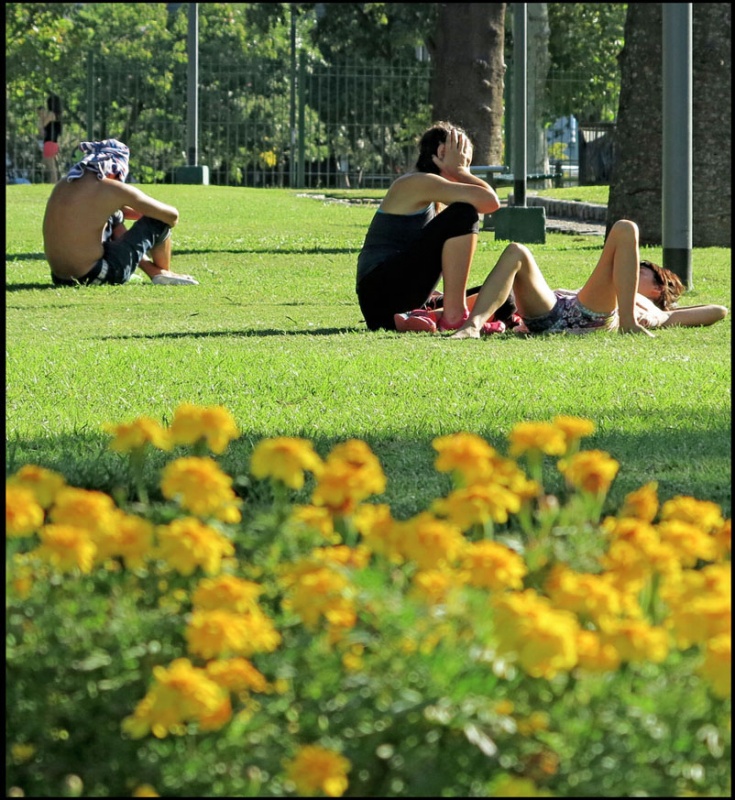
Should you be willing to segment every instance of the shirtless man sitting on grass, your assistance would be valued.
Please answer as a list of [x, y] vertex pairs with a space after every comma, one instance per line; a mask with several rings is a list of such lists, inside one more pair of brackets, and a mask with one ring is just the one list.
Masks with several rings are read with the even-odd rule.
[[[179, 213], [175, 207], [157, 201], [138, 189], [125, 183], [128, 174], [129, 148], [113, 138], [99, 142], [82, 142], [79, 147], [84, 156], [55, 186], [48, 200], [43, 225], [44, 248], [54, 284], [58, 286], [109, 284], [125, 284], [138, 266], [149, 276], [154, 284], [175, 285], [199, 285], [193, 277], [170, 271], [171, 255], [171, 229], [178, 223]], [[137, 220], [128, 231], [123, 223], [124, 219]]]

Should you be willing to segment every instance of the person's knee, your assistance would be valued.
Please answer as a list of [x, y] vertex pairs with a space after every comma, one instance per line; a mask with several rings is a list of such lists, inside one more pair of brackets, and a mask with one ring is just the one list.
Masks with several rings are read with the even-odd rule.
[[631, 220], [625, 219], [620, 219], [613, 224], [610, 232], [618, 238], [627, 238], [637, 242], [639, 238], [639, 229], [637, 224]]
[[521, 261], [521, 263], [529, 263], [531, 256], [531, 252], [527, 246], [517, 242], [511, 242], [504, 251], [516, 261]]

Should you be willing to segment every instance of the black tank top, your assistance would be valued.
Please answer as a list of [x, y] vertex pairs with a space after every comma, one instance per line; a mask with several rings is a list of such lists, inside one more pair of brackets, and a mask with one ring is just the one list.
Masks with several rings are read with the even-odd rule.
[[367, 232], [364, 243], [357, 262], [357, 284], [376, 267], [392, 256], [407, 250], [420, 235], [423, 229], [435, 216], [435, 208], [433, 203], [422, 211], [407, 215], [385, 213], [379, 210], [375, 214]]

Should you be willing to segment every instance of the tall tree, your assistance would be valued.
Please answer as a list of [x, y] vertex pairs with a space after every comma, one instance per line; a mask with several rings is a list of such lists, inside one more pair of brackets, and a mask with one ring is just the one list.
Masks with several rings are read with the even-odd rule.
[[[625, 29], [625, 45], [621, 54], [621, 89], [615, 139], [615, 162], [611, 179], [607, 221], [608, 229], [617, 219], [628, 217], [639, 223], [642, 244], [658, 245], [662, 243], [661, 195], [662, 185], [662, 5], [631, 3], [628, 7]], [[729, 246], [731, 240], [731, 6], [724, 3], [694, 3], [693, 7], [693, 214], [693, 246]]]
[[433, 61], [432, 80], [430, 94], [434, 118], [449, 120], [466, 129], [475, 144], [474, 163], [481, 164], [503, 163], [503, 116], [505, 3], [439, 3], [436, 31], [426, 42]]

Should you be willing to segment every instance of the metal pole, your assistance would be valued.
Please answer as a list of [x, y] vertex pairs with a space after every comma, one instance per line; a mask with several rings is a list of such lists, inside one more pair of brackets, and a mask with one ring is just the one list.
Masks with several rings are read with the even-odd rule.
[[291, 65], [290, 106], [290, 139], [289, 162], [289, 171], [290, 187], [294, 188], [297, 182], [296, 177], [297, 172], [296, 155], [296, 46], [296, 32], [294, 6], [290, 3], [290, 31]]
[[188, 16], [187, 56], [188, 60], [187, 69], [187, 126], [188, 162], [189, 166], [197, 166], [198, 160], [198, 3], [189, 3]]
[[513, 144], [514, 206], [526, 207], [527, 153], [527, 92], [526, 88], [527, 74], [527, 3], [513, 3], [513, 85], [514, 91], [513, 114]]
[[691, 260], [692, 242], [692, 3], [663, 3], [663, 115], [662, 235], [663, 245], [663, 266], [676, 274], [688, 289], [692, 288]]

